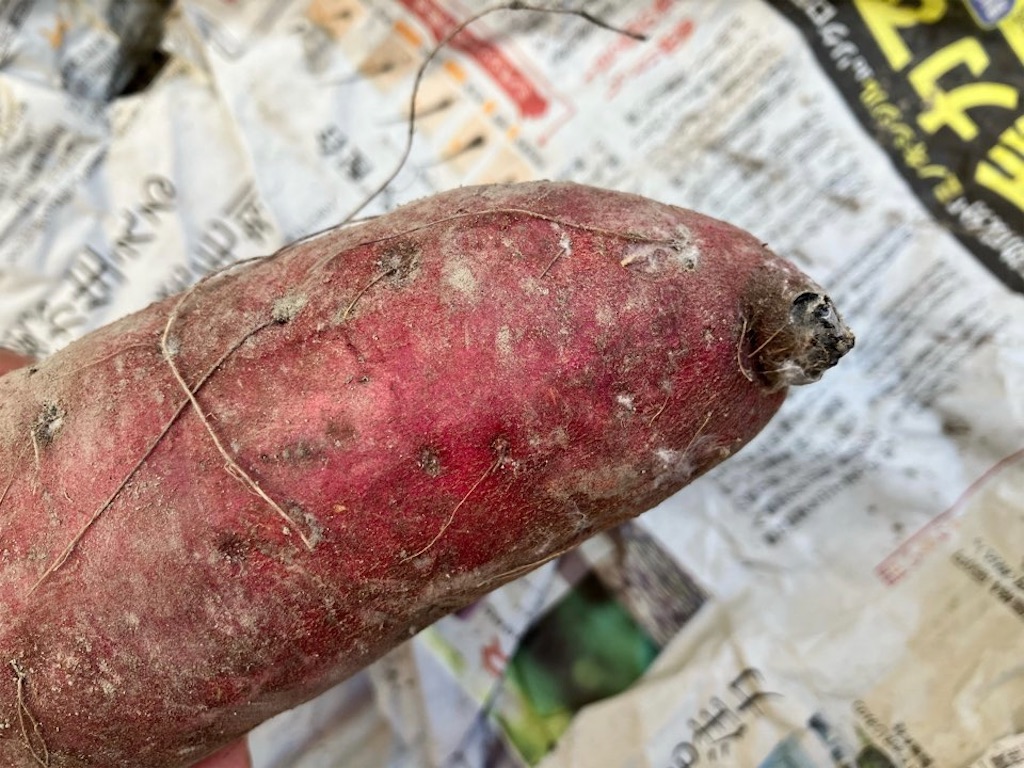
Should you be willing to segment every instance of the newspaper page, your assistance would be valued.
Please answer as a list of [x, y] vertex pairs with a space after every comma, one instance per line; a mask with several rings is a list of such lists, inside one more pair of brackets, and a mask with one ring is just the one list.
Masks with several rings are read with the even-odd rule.
[[1020, 0], [602, 0], [550, 3], [647, 36], [642, 42], [569, 14], [519, 10], [487, 13], [435, 54], [422, 75], [412, 151], [402, 164], [414, 78], [438, 41], [491, 4], [475, 0], [7, 1], [0, 8], [0, 343], [39, 356], [228, 264], [260, 255], [347, 218], [400, 165], [399, 173], [361, 216], [457, 185], [551, 178], [635, 192], [722, 218], [749, 230], [826, 285], [859, 338], [854, 352], [816, 386], [793, 391], [778, 417], [741, 453], [657, 508], [428, 628], [359, 676], [250, 734], [258, 768], [350, 766], [532, 766], [1009, 768], [1024, 764], [1024, 148], [1024, 3]]

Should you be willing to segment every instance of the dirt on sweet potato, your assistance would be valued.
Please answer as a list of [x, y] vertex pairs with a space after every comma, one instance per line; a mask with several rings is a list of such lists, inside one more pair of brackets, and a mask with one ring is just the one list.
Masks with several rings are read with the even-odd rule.
[[0, 764], [17, 767], [189, 766], [271, 716], [319, 694], [440, 617], [604, 530], [656, 505], [748, 442], [778, 410], [788, 386], [815, 380], [853, 345], [853, 337], [822, 290], [750, 235], [720, 221], [638, 197], [564, 183], [465, 188], [417, 202], [361, 225], [340, 228], [208, 278], [190, 290], [90, 334], [47, 360], [0, 378], [0, 662]]

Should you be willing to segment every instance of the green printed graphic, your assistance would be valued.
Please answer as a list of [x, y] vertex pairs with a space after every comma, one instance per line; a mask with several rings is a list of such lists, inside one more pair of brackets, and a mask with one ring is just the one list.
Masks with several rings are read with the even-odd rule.
[[495, 710], [496, 717], [517, 750], [530, 765], [535, 765], [554, 745], [567, 728], [574, 714], [587, 704], [621, 693], [640, 677], [657, 655], [658, 647], [608, 591], [594, 574], [590, 574], [567, 594], [524, 638], [508, 667], [504, 690]]

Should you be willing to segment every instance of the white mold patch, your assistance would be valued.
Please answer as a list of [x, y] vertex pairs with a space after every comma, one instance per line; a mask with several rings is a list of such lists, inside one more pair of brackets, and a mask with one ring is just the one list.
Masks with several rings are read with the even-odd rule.
[[628, 245], [620, 262], [623, 267], [650, 273], [655, 273], [670, 270], [695, 271], [700, 265], [700, 249], [688, 229], [679, 226], [673, 239], [653, 241], [635, 241]]
[[560, 225], [552, 223], [553, 225], [560, 234], [559, 241], [560, 255], [564, 258], [570, 257], [573, 251], [571, 238], [567, 232]]
[[600, 304], [596, 309], [595, 314], [595, 318], [600, 327], [605, 328], [609, 328], [617, 325], [618, 316], [614, 309], [605, 304]]
[[36, 450], [53, 442], [63, 427], [67, 416], [66, 410], [53, 403], [45, 405], [38, 417], [33, 429], [33, 437]]
[[655, 449], [655, 454], [661, 465], [660, 475], [666, 479], [686, 480], [692, 476], [696, 469], [690, 450], [682, 451], [664, 448]]
[[181, 341], [179, 337], [175, 336], [171, 336], [167, 338], [165, 346], [165, 354], [170, 357], [175, 357], [180, 353], [181, 347]]
[[306, 305], [309, 298], [301, 294], [293, 294], [279, 298], [274, 302], [272, 310], [272, 317], [275, 322], [283, 324], [292, 321]]
[[498, 329], [496, 340], [496, 346], [499, 353], [503, 359], [508, 360], [513, 358], [514, 352], [512, 333], [511, 329], [506, 325]]
[[472, 299], [476, 297], [478, 288], [477, 279], [468, 264], [458, 259], [450, 259], [444, 266], [443, 274], [445, 282], [457, 292], [467, 298]]
[[520, 282], [520, 288], [527, 296], [548, 296], [550, 292], [549, 287], [542, 282], [539, 277], [533, 276], [526, 276]]

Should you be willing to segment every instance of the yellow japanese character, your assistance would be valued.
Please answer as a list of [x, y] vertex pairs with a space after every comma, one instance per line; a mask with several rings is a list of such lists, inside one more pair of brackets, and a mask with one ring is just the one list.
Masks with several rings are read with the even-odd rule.
[[987, 159], [979, 163], [975, 172], [975, 182], [994, 192], [1024, 211], [1024, 117], [1020, 117], [1016, 123], [1001, 134], [999, 143], [988, 152]]
[[893, 70], [900, 71], [908, 65], [913, 56], [903, 39], [900, 30], [923, 24], [932, 24], [938, 21], [945, 15], [947, 8], [947, 0], [922, 0], [917, 8], [896, 5], [893, 1], [885, 2], [881, 0], [856, 0], [855, 4], [870, 31], [878, 44]]
[[941, 183], [934, 188], [934, 196], [941, 204], [946, 205], [954, 199], [963, 194], [963, 188], [962, 184], [957, 176], [950, 171]]
[[946, 125], [953, 130], [965, 141], [972, 141], [978, 134], [978, 126], [967, 114], [968, 109], [985, 106], [1013, 109], [1017, 107], [1019, 96], [1017, 89], [1003, 83], [983, 82], [967, 84], [946, 92], [937, 84], [940, 79], [959, 66], [965, 65], [976, 78], [988, 68], [990, 60], [982, 45], [975, 38], [965, 37], [938, 50], [911, 70], [908, 79], [921, 98], [929, 104], [929, 108], [919, 116], [918, 122], [927, 133], [933, 134]]

